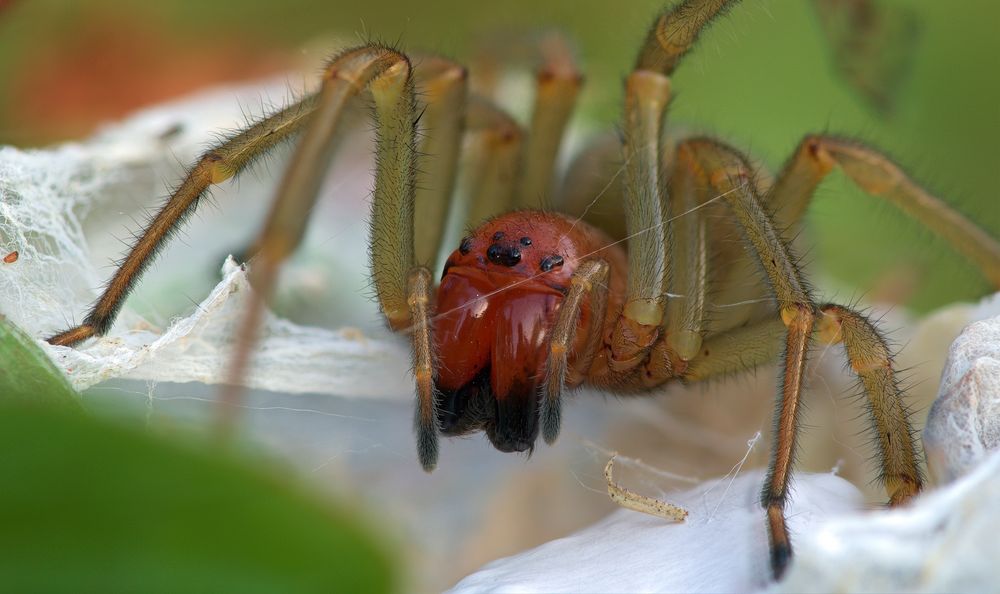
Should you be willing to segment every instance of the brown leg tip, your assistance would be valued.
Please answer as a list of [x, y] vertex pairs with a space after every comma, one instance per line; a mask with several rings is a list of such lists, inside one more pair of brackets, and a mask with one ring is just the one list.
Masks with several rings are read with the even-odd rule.
[[894, 488], [890, 488], [889, 506], [893, 507], [906, 504], [921, 491], [921, 484], [919, 480], [908, 479], [904, 479], [897, 482]]
[[47, 339], [47, 343], [58, 346], [73, 346], [95, 335], [95, 331], [93, 327], [88, 325], [81, 325], [53, 336]]
[[544, 441], [549, 445], [553, 445], [556, 441], [560, 432], [561, 422], [561, 401], [557, 398], [553, 399], [543, 396], [540, 403], [540, 422]]
[[792, 557], [792, 549], [782, 507], [782, 501], [776, 501], [767, 506], [768, 527], [771, 568], [775, 581], [780, 581]]
[[431, 425], [418, 424], [417, 429], [417, 452], [420, 463], [424, 471], [430, 473], [436, 468], [439, 454], [439, 445], [437, 433], [433, 424]]
[[792, 552], [791, 548], [787, 542], [783, 543], [773, 543], [771, 550], [771, 565], [772, 571], [775, 581], [780, 581], [788, 566], [792, 557]]

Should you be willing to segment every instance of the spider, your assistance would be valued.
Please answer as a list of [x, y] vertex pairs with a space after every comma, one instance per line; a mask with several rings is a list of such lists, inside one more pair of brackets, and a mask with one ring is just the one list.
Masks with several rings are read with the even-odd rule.
[[[774, 180], [756, 170], [741, 151], [715, 138], [678, 135], [665, 126], [673, 73], [705, 27], [738, 0], [686, 0], [657, 16], [626, 81], [620, 150], [623, 232], [614, 232], [614, 222], [570, 204], [570, 215], [527, 207], [549, 191], [561, 138], [583, 80], [568, 51], [557, 39], [546, 38], [535, 47], [541, 59], [534, 112], [527, 135], [500, 108], [469, 92], [466, 69], [437, 56], [413, 60], [395, 48], [373, 43], [341, 52], [326, 65], [320, 90], [236, 132], [205, 152], [139, 237], [82, 323], [48, 339], [54, 345], [72, 345], [107, 332], [132, 287], [166, 240], [193, 211], [207, 188], [232, 178], [279, 143], [302, 134], [255, 247], [251, 271], [257, 293], [240, 333], [232, 373], [237, 380], [245, 366], [264, 300], [271, 294], [280, 265], [301, 239], [348, 104], [359, 94], [372, 97], [377, 136], [370, 247], [372, 283], [388, 326], [411, 340], [417, 400], [415, 420], [418, 460], [428, 472], [437, 465], [438, 437], [482, 431], [499, 451], [530, 452], [539, 434], [550, 445], [559, 436], [563, 391], [586, 383], [614, 393], [649, 394], [670, 381], [700, 382], [775, 360], [781, 361], [772, 453], [761, 497], [768, 531], [772, 572], [779, 579], [793, 554], [784, 512], [796, 442], [803, 378], [810, 342], [841, 343], [866, 395], [883, 480], [891, 506], [905, 503], [921, 490], [920, 456], [887, 343], [871, 320], [849, 306], [816, 302], [790, 244], [817, 185], [836, 166], [866, 192], [887, 199], [946, 240], [1000, 286], [1000, 243], [940, 199], [928, 193], [882, 153], [864, 144], [827, 135], [807, 135]], [[452, 207], [474, 221], [499, 210], [514, 209], [479, 223], [447, 258], [438, 284], [431, 275], [452, 193], [473, 198]], [[713, 291], [747, 295], [747, 273], [774, 298], [734, 316], [709, 317], [705, 297]], [[463, 136], [479, 139], [462, 169], [458, 165]], [[596, 144], [579, 160], [607, 158], [608, 145]], [[743, 242], [718, 240], [738, 235]]]

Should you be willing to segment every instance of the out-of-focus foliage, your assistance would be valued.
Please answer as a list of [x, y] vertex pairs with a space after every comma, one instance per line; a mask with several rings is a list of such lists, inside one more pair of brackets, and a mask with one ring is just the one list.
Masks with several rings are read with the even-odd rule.
[[46, 355], [33, 344], [33, 340], [15, 327], [11, 325], [0, 314], [0, 401], [8, 405], [19, 404], [34, 406], [50, 406], [54, 408], [79, 409], [77, 396], [63, 375], [55, 367]]
[[[587, 76], [579, 121], [592, 128], [610, 129], [617, 125], [621, 99], [621, 81], [654, 14], [665, 2], [644, 0], [625, 3], [602, 0], [515, 0], [483, 4], [464, 0], [348, 2], [344, 0], [221, 0], [209, 3], [187, 0], [139, 4], [121, 0], [16, 2], [0, 15], [0, 140], [24, 144], [83, 134], [97, 119], [116, 117], [140, 104], [212, 83], [274, 72], [292, 64], [307, 42], [323, 35], [337, 35], [351, 43], [374, 38], [466, 60], [489, 32], [538, 27], [558, 28], [577, 41]], [[769, 166], [777, 169], [806, 131], [829, 131], [862, 138], [886, 150], [918, 179], [1000, 234], [1000, 210], [995, 207], [996, 138], [1000, 137], [1000, 77], [990, 76], [1000, 51], [1000, 4], [987, 0], [946, 3], [935, 0], [863, 0], [884, 14], [902, 14], [903, 32], [914, 22], [920, 34], [912, 44], [844, 35], [844, 21], [832, 18], [812, 2], [746, 0], [711, 29], [677, 74], [670, 123], [719, 135], [749, 149]], [[920, 309], [984, 294], [986, 285], [970, 266], [892, 209], [854, 189], [838, 175], [822, 187], [810, 217], [809, 260], [841, 286], [863, 287], [869, 297], [903, 301]], [[908, 64], [905, 77], [892, 84], [894, 103], [889, 115], [873, 109], [856, 89], [878, 75], [877, 67], [852, 80], [838, 72], [838, 56], [851, 47], [886, 48], [877, 54], [899, 54]], [[73, 133], [61, 134], [49, 126], [62, 120]], [[847, 292], [826, 296], [846, 300], [859, 294]], [[827, 35], [830, 27], [840, 30], [839, 37]], [[892, 25], [868, 31], [893, 31]]]
[[821, 26], [830, 44], [836, 67], [847, 82], [856, 88], [867, 101], [887, 115], [891, 111], [901, 86], [912, 65], [919, 29], [919, 22], [913, 10], [905, 5], [888, 4], [882, 0], [815, 0]]
[[24, 335], [0, 321], [0, 477], [0, 592], [392, 592], [396, 575], [385, 552], [345, 509], [336, 509], [290, 484], [295, 479], [254, 471], [221, 445], [169, 440], [94, 418], [75, 405], [76, 396], [42, 353]]

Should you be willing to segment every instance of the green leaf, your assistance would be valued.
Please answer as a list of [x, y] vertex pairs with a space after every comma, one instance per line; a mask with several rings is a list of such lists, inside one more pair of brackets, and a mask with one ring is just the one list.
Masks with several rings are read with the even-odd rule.
[[69, 414], [38, 407], [0, 406], [0, 577], [0, 590], [23, 592], [383, 592], [392, 590], [393, 576], [387, 557], [355, 521], [272, 477], [252, 472], [230, 458], [164, 442], [155, 437], [80, 414]]
[[223, 447], [170, 441], [84, 413], [81, 407], [63, 405], [75, 401], [74, 392], [35, 344], [21, 333], [0, 322], [0, 592], [385, 592], [394, 590], [395, 575], [387, 554], [347, 511], [335, 509], [292, 484], [294, 479], [253, 470]]
[[42, 403], [75, 406], [78, 402], [77, 395], [63, 375], [32, 339], [0, 316], [0, 398], [8, 402], [12, 400], [28, 403]]

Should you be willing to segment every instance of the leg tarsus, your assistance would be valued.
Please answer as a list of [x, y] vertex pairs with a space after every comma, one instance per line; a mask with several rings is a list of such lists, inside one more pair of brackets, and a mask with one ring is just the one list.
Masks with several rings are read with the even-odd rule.
[[784, 510], [788, 497], [788, 486], [795, 453], [799, 423], [799, 414], [803, 378], [809, 339], [815, 318], [811, 306], [802, 305], [798, 309], [798, 313], [786, 322], [787, 330], [783, 366], [783, 378], [775, 411], [775, 434], [767, 476], [761, 495], [761, 501], [767, 512], [771, 567], [775, 579], [781, 578], [792, 555], [792, 550]]
[[61, 346], [73, 346], [98, 334], [96, 328], [88, 324], [84, 323], [50, 337], [46, 341], [52, 345]]
[[783, 507], [784, 499], [780, 501], [775, 501], [766, 504], [767, 523], [769, 537], [770, 563], [773, 576], [776, 581], [781, 579], [791, 560], [793, 554], [787, 524], [785, 520]]
[[[559, 433], [561, 420], [561, 403], [562, 391], [567, 381], [567, 375], [584, 377], [602, 343], [602, 330], [605, 320], [607, 296], [608, 264], [601, 260], [589, 260], [580, 265], [571, 278], [569, 292], [561, 305], [549, 339], [549, 354], [546, 365], [546, 374], [540, 401], [540, 423], [543, 437], [547, 444], [555, 443]], [[586, 341], [582, 349], [577, 351], [577, 356], [573, 369], [569, 370], [568, 357], [571, 349], [575, 346], [578, 327], [585, 300], [589, 298], [589, 322], [587, 330]]]
[[415, 420], [418, 458], [424, 470], [430, 472], [436, 467], [439, 450], [438, 438], [439, 418], [435, 386], [435, 376], [436, 362], [431, 324], [432, 310], [433, 276], [426, 267], [416, 267], [408, 273], [407, 294], [411, 323], [409, 330], [411, 344], [413, 372], [416, 383], [418, 405], [416, 409]]
[[791, 550], [783, 512], [797, 440], [801, 396], [809, 343], [817, 313], [809, 288], [792, 252], [776, 228], [757, 191], [748, 160], [733, 148], [709, 139], [691, 139], [678, 146], [678, 161], [687, 164], [690, 171], [701, 171], [704, 180], [729, 206], [733, 217], [738, 221], [746, 241], [764, 272], [778, 304], [781, 319], [786, 329], [781, 381], [775, 412], [775, 433], [767, 477], [761, 496], [762, 505], [767, 509], [772, 565], [776, 578], [783, 572]]

